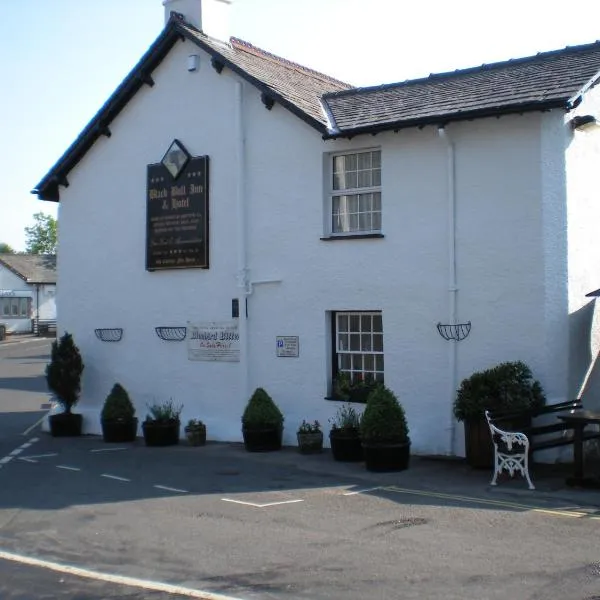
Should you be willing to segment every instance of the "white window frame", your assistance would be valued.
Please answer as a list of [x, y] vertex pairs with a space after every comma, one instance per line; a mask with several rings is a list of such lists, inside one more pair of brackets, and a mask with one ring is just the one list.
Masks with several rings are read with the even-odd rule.
[[[354, 381], [354, 373], [360, 373], [363, 380], [366, 374], [372, 374], [377, 381], [384, 383], [385, 372], [384, 351], [384, 341], [383, 316], [381, 311], [337, 311], [333, 314], [334, 320], [334, 325], [333, 329], [335, 337], [333, 341], [336, 362], [335, 369], [336, 374], [347, 372]], [[357, 349], [351, 349], [352, 344], [349, 337], [348, 348], [340, 348], [340, 336], [346, 334], [351, 335], [371, 335], [371, 346], [369, 350]], [[378, 317], [381, 321], [381, 332], [376, 331], [372, 328], [367, 332], [362, 330], [362, 321], [360, 318], [365, 316], [374, 317]], [[363, 364], [361, 369], [354, 369], [354, 363], [349, 370], [341, 365], [343, 356], [362, 356], [361, 363]], [[364, 356], [373, 356], [374, 367], [372, 370], [365, 368]], [[340, 317], [348, 317], [348, 331], [343, 331], [340, 327]], [[381, 350], [374, 350], [374, 335], [381, 335]], [[359, 319], [359, 327], [356, 331], [351, 328], [352, 317], [358, 317]], [[377, 357], [381, 355], [382, 361], [381, 369], [377, 365]], [[362, 338], [359, 345], [362, 346]], [[355, 359], [350, 359], [353, 363]]]
[[[30, 318], [30, 310], [31, 312], [30, 303], [31, 299], [29, 297], [17, 296], [4, 296], [0, 298], [0, 319], [21, 319]], [[13, 314], [15, 304], [17, 309], [17, 314]]]
[[[332, 237], [348, 237], [370, 235], [382, 235], [383, 199], [381, 180], [379, 185], [375, 186], [348, 188], [338, 190], [334, 189], [334, 162], [336, 157], [352, 155], [357, 155], [374, 152], [379, 152], [380, 158], [380, 173], [382, 170], [382, 152], [380, 147], [373, 147], [369, 148], [362, 148], [337, 152], [333, 152], [326, 155], [327, 165], [327, 181], [326, 190], [327, 196], [325, 220], [325, 234]], [[333, 221], [333, 206], [335, 197], [348, 196], [353, 196], [361, 194], [372, 194], [377, 192], [380, 196], [380, 229], [371, 229], [334, 232]]]

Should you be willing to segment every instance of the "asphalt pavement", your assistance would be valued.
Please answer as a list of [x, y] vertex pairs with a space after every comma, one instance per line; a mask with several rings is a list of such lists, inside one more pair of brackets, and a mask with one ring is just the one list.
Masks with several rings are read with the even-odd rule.
[[413, 599], [589, 599], [600, 596], [600, 566], [597, 549], [600, 530], [600, 494], [567, 488], [564, 482], [570, 467], [534, 467], [535, 492], [520, 480], [503, 481], [496, 489], [489, 486], [490, 472], [471, 470], [461, 461], [430, 457], [413, 457], [408, 471], [374, 475], [361, 465], [334, 462], [329, 451], [314, 456], [301, 456], [294, 447], [263, 455], [247, 453], [241, 444], [209, 443], [204, 447], [179, 446], [147, 449], [140, 438], [133, 444], [104, 444], [99, 437], [54, 438], [31, 427], [41, 415], [40, 408], [49, 399], [42, 373], [50, 343], [33, 340], [11, 347], [0, 345], [0, 410], [2, 414], [0, 458], [11, 457], [0, 469], [0, 598], [97, 599], [116, 598], [244, 600]]

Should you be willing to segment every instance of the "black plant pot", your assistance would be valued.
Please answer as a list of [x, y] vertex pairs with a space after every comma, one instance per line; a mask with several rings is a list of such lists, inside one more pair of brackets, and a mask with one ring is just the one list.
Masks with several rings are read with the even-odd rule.
[[101, 420], [101, 423], [104, 441], [110, 443], [116, 443], [131, 442], [135, 441], [137, 432], [138, 419], [134, 417], [133, 419], [119, 419]]
[[49, 417], [50, 434], [54, 437], [68, 437], [81, 436], [82, 432], [82, 414], [66, 413], [59, 413]]
[[270, 427], [272, 428], [252, 429], [243, 428], [242, 431], [246, 450], [250, 452], [266, 452], [280, 450], [282, 445], [282, 428], [276, 427]]
[[142, 424], [142, 428], [144, 439], [146, 446], [167, 446], [179, 444], [180, 420], [172, 420], [167, 422], [145, 421]]
[[393, 444], [373, 444], [363, 443], [364, 456], [367, 470], [377, 472], [386, 472], [406, 470], [409, 466], [410, 454], [410, 442]]
[[359, 430], [355, 428], [330, 430], [330, 443], [333, 456], [335, 460], [343, 462], [359, 462], [363, 460], [363, 448], [360, 441]]

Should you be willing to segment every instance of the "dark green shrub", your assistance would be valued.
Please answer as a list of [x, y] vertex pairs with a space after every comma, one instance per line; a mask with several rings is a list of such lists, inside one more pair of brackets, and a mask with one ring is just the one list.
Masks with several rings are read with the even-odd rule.
[[280, 428], [283, 426], [284, 418], [280, 410], [266, 391], [262, 388], [257, 388], [248, 402], [243, 413], [242, 418], [243, 428], [250, 429], [260, 429], [274, 427]]
[[483, 418], [484, 411], [488, 410], [493, 413], [507, 413], [542, 407], [546, 400], [542, 387], [539, 381], [533, 379], [530, 368], [524, 363], [520, 361], [502, 363], [496, 366], [483, 371], [473, 373], [470, 377], [463, 380], [457, 393], [453, 408], [455, 417], [460, 421]]
[[135, 409], [131, 401], [127, 392], [119, 383], [115, 383], [111, 391], [105, 400], [101, 414], [101, 420], [130, 420], [134, 418], [135, 414]]
[[360, 436], [362, 441], [368, 443], [404, 443], [409, 441], [408, 435], [409, 431], [404, 410], [393, 392], [383, 385], [378, 385], [370, 394], [360, 422]]
[[70, 334], [66, 332], [59, 340], [55, 340], [52, 344], [50, 363], [46, 366], [45, 373], [49, 389], [57, 395], [57, 401], [62, 405], [64, 413], [70, 413], [72, 408], [78, 402], [81, 386], [81, 377], [84, 367], [81, 355]]

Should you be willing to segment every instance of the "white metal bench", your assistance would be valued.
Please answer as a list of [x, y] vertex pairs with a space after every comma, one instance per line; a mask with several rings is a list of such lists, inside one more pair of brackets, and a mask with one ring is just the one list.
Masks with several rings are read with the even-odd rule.
[[491, 485], [497, 485], [497, 477], [505, 469], [512, 478], [516, 472], [519, 472], [527, 481], [530, 490], [536, 489], [529, 476], [529, 441], [527, 436], [523, 433], [519, 432], [505, 431], [494, 425], [488, 411], [484, 411], [490, 430], [491, 437], [494, 447], [494, 473], [491, 481]]

